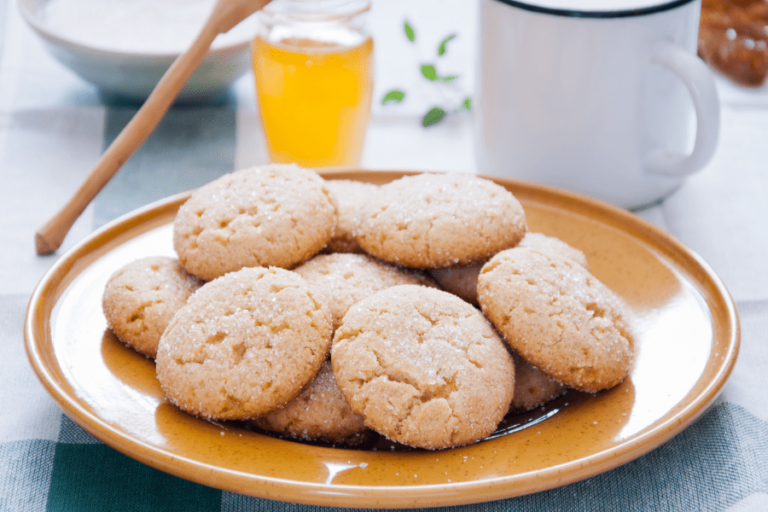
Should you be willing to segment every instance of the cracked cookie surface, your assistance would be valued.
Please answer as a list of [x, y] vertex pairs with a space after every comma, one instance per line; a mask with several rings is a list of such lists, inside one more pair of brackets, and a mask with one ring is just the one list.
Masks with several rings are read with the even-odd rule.
[[438, 449], [464, 445], [483, 439], [493, 432], [509, 408], [514, 388], [514, 368], [510, 355], [490, 323], [471, 305], [446, 292], [420, 286], [405, 285], [389, 288], [353, 305], [336, 331], [332, 348], [333, 371], [339, 387], [353, 410], [364, 417], [367, 426], [393, 440], [411, 446], [429, 449]]
[[342, 444], [355, 444], [366, 439], [362, 434], [367, 431], [363, 417], [353, 412], [335, 382], [330, 361], [328, 359], [317, 376], [303, 393], [285, 406], [257, 418], [253, 422], [258, 428], [305, 440], [317, 440]]
[[338, 219], [333, 237], [324, 248], [324, 252], [333, 253], [360, 253], [364, 252], [357, 242], [353, 233], [357, 212], [364, 205], [377, 193], [379, 187], [374, 184], [351, 180], [326, 180], [327, 186], [334, 194], [338, 202]]
[[271, 266], [290, 268], [309, 258], [321, 250], [333, 236], [337, 215], [337, 201], [322, 178], [313, 171], [293, 165], [271, 165], [238, 171], [224, 176], [200, 188], [180, 207], [174, 222], [174, 247], [181, 263], [189, 272], [207, 281], [244, 267]]
[[404, 269], [376, 260], [368, 255], [356, 254], [329, 254], [316, 256], [293, 270], [306, 279], [309, 284], [324, 295], [331, 311], [334, 329], [338, 328], [347, 310], [355, 303], [389, 287], [408, 284], [436, 287], [432, 280], [421, 273]]
[[374, 198], [359, 210], [355, 230], [355, 237], [362, 248], [373, 256], [396, 264], [414, 268], [439, 268], [472, 263], [489, 257], [499, 251], [516, 245], [523, 237], [527, 230], [523, 208], [514, 196], [504, 188], [488, 180], [464, 173], [436, 174], [425, 173], [413, 176], [407, 176], [381, 186]]
[[[418, 272], [399, 268], [362, 254], [335, 253], [318, 255], [293, 270], [307, 281], [307, 283], [324, 296], [331, 312], [334, 330], [340, 325], [344, 315], [353, 304], [382, 290], [392, 286], [407, 284], [435, 286], [430, 279]], [[360, 434], [366, 430], [362, 416], [353, 412], [341, 393], [333, 377], [330, 361], [327, 361], [318, 376], [300, 396], [285, 406], [254, 420], [254, 424], [263, 429], [302, 439], [327, 441], [332, 443], [351, 444], [365, 440]]]
[[127, 264], [114, 273], [107, 282], [102, 300], [102, 307], [109, 326], [120, 340], [145, 356], [152, 358], [156, 356], [159, 341], [165, 329], [177, 311], [186, 304], [187, 299], [204, 283], [186, 272], [176, 259], [168, 257], [148, 257]]
[[297, 397], [314, 378], [327, 358], [332, 334], [330, 312], [323, 299], [296, 273], [282, 269], [257, 267], [242, 269], [205, 284], [176, 315], [161, 338], [156, 361], [157, 375], [166, 396], [181, 409], [196, 415], [217, 419], [250, 419], [280, 407]]
[[633, 358], [633, 342], [621, 303], [617, 296], [582, 266], [569, 259], [524, 248], [514, 248], [499, 253], [484, 266], [478, 280], [478, 299], [484, 313], [502, 334], [513, 349], [550, 377], [570, 387], [584, 391], [593, 392], [609, 388], [621, 382], [628, 375]]

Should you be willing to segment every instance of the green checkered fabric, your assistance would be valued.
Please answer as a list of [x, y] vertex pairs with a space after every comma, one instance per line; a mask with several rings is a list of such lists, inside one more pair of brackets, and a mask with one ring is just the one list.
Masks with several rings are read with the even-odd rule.
[[[640, 458], [616, 469], [587, 480], [552, 490], [513, 499], [444, 509], [484, 512], [531, 511], [689, 511], [720, 511], [755, 493], [768, 493], [768, 423], [755, 417], [742, 407], [722, 402], [713, 408], [692, 426], [663, 446]], [[63, 415], [59, 441], [27, 440], [0, 444], [0, 510], [46, 510], [50, 512], [80, 512], [109, 510], [115, 512], [172, 511], [187, 512], [220, 510], [224, 512], [267, 510], [286, 512], [317, 512], [326, 508], [277, 502], [225, 492], [174, 477], [135, 461], [96, 441]]]

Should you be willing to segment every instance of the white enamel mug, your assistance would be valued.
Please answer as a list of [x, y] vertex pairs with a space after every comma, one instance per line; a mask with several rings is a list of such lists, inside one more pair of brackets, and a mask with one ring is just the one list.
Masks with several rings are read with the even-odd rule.
[[475, 148], [479, 172], [549, 184], [582, 193], [628, 208], [641, 207], [661, 199], [677, 188], [685, 177], [707, 165], [716, 148], [720, 121], [719, 103], [712, 73], [696, 55], [701, 0], [481, 0], [479, 60], [475, 131]]

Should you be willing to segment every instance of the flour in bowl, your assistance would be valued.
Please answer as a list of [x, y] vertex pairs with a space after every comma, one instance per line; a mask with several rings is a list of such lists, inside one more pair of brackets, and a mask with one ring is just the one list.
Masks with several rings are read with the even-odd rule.
[[[213, 8], [214, 0], [102, 0], [95, 2], [84, 0], [52, 0], [46, 4], [41, 13], [41, 19], [48, 29], [73, 42], [103, 50], [123, 52], [165, 54], [182, 52], [191, 44]], [[255, 35], [257, 19], [253, 16], [228, 32], [217, 37], [211, 48], [219, 48], [248, 40]]]

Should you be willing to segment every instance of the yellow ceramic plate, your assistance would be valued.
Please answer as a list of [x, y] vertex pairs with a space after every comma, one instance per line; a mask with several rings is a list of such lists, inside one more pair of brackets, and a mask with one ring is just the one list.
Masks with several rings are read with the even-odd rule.
[[[44, 277], [30, 300], [25, 327], [28, 356], [39, 378], [67, 414], [83, 428], [112, 447], [148, 465], [192, 481], [235, 492], [290, 502], [351, 507], [404, 507], [456, 505], [504, 498], [540, 491], [580, 480], [616, 467], [642, 455], [673, 437], [700, 416], [716, 397], [733, 367], [739, 347], [739, 323], [734, 304], [720, 280], [700, 258], [666, 233], [626, 211], [570, 193], [531, 184], [498, 180], [518, 197], [526, 209], [530, 229], [558, 237], [585, 251], [594, 274], [623, 298], [629, 308], [637, 342], [636, 364], [624, 384], [593, 396], [571, 392], [551, 406], [519, 418], [509, 418], [506, 424], [522, 424], [496, 437], [473, 445], [439, 452], [350, 450], [309, 445], [266, 436], [230, 425], [221, 425], [197, 419], [167, 404], [155, 376], [153, 363], [119, 343], [108, 330], [101, 309], [101, 293], [110, 274], [121, 266], [144, 255], [172, 255], [172, 220], [188, 194], [176, 196], [131, 213], [102, 228], [61, 258]], [[404, 173], [333, 171], [326, 176], [384, 183]]]

